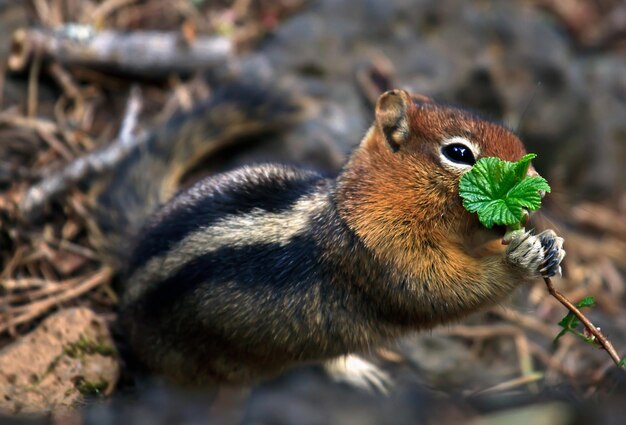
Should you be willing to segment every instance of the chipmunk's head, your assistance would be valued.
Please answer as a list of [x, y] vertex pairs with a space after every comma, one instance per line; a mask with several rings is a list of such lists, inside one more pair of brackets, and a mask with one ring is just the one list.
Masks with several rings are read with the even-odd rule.
[[410, 255], [411, 248], [430, 243], [438, 239], [458, 240], [461, 244], [478, 226], [477, 219], [464, 210], [458, 189], [461, 176], [470, 169], [477, 160], [483, 157], [497, 157], [510, 161], [518, 161], [525, 153], [524, 145], [512, 132], [499, 125], [483, 120], [463, 110], [439, 105], [422, 96], [412, 96], [404, 90], [392, 90], [381, 95], [377, 101], [375, 122], [354, 154], [340, 178], [337, 190], [337, 197], [340, 213], [366, 244], [376, 251], [395, 252], [391, 255]]

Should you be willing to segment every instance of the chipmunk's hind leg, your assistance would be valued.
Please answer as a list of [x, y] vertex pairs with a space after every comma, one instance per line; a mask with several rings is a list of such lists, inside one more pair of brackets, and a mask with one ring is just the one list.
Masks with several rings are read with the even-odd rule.
[[356, 355], [349, 354], [328, 361], [324, 363], [324, 369], [334, 381], [344, 383], [357, 388], [368, 391], [385, 395], [389, 393], [393, 383], [391, 377], [384, 371], [377, 366], [362, 358]]

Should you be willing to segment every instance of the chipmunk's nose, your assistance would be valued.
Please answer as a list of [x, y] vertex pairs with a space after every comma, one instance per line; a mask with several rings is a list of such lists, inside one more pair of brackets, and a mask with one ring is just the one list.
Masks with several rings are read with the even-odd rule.
[[[540, 178], [540, 175], [535, 169], [532, 165], [528, 168], [527, 175], [530, 177], [539, 176]], [[541, 190], [539, 191], [541, 198], [545, 197], [546, 192]]]

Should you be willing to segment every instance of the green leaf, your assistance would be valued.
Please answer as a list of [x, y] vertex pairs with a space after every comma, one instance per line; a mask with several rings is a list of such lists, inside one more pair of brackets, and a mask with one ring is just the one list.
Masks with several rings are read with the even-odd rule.
[[510, 189], [506, 196], [510, 199], [514, 199], [519, 205], [533, 211], [534, 211], [540, 208], [542, 198], [539, 191], [549, 191], [550, 188], [546, 180], [541, 177], [533, 176], [522, 180]]
[[594, 307], [596, 303], [595, 304], [595, 299], [591, 296], [587, 296], [577, 303], [576, 306], [577, 308]]
[[557, 324], [563, 328], [555, 338], [553, 342], [556, 344], [560, 338], [568, 332], [572, 332], [576, 327], [579, 323], [579, 319], [572, 313], [568, 311], [568, 314]]
[[508, 162], [495, 157], [482, 158], [470, 170], [461, 177], [459, 191], [464, 206], [469, 212], [478, 214], [478, 218], [484, 226], [490, 228], [496, 225], [512, 226], [521, 222], [525, 209], [532, 211], [539, 209], [541, 202], [540, 191], [550, 192], [550, 187], [544, 178], [537, 176], [528, 177], [527, 173], [531, 160], [537, 156], [534, 154], [527, 154], [517, 162]]
[[567, 329], [572, 329], [574, 328], [579, 324], [579, 320], [573, 313], [569, 312], [558, 324], [560, 326]]
[[626, 367], [626, 357], [625, 357], [619, 362], [619, 366], [622, 367]]
[[538, 156], [534, 153], [530, 153], [523, 156], [518, 162], [514, 163], [516, 173], [516, 177], [520, 180], [524, 179], [526, 177], [528, 169], [532, 160]]
[[[564, 335], [568, 332], [572, 333], [584, 340], [586, 342], [592, 344], [596, 344], [593, 338], [586, 337], [576, 330], [576, 328], [580, 323], [579, 319], [571, 312], [568, 312], [558, 324], [560, 326], [563, 328], [555, 338], [553, 342], [556, 343]], [[595, 299], [591, 296], [587, 296], [577, 303], [576, 305], [577, 309], [591, 307], [595, 306]]]

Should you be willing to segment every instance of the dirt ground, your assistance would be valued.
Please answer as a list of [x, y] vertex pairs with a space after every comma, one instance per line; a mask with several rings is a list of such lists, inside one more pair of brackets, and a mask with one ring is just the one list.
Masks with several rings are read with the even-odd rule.
[[[138, 384], [132, 381], [133, 366], [119, 359], [116, 335], [109, 329], [117, 314], [119, 262], [111, 261], [111, 242], [93, 229], [96, 215], [109, 212], [92, 197], [92, 188], [113, 176], [124, 148], [86, 165], [88, 155], [159, 129], [177, 114], [210, 97], [215, 78], [236, 68], [240, 78], [263, 78], [289, 83], [312, 107], [308, 119], [285, 131], [243, 140], [212, 153], [185, 181], [254, 161], [288, 161], [336, 173], [373, 118], [373, 100], [386, 87], [400, 87], [479, 112], [514, 129], [537, 156], [536, 166], [554, 189], [532, 221], [536, 228], [553, 228], [565, 238], [564, 278], [555, 280], [556, 287], [574, 302], [593, 295], [598, 305], [584, 311], [611, 341], [622, 358], [626, 355], [626, 65], [626, 5], [617, 0], [487, 0], [460, 2], [449, 0], [220, 0], [36, 0], [19, 2], [0, 0], [0, 412], [0, 423], [15, 423], [16, 414], [34, 423], [151, 423], [350, 424], [457, 423], [618, 424], [626, 422], [626, 375], [603, 350], [569, 333], [553, 344], [566, 310], [548, 294], [543, 281], [519, 290], [506, 302], [468, 319], [413, 336], [370, 354], [398, 383], [389, 397], [366, 394], [333, 382], [315, 368], [295, 371], [243, 392], [223, 391], [210, 407], [205, 394], [189, 394], [151, 381]], [[92, 52], [76, 47], [75, 40], [104, 39]]]

